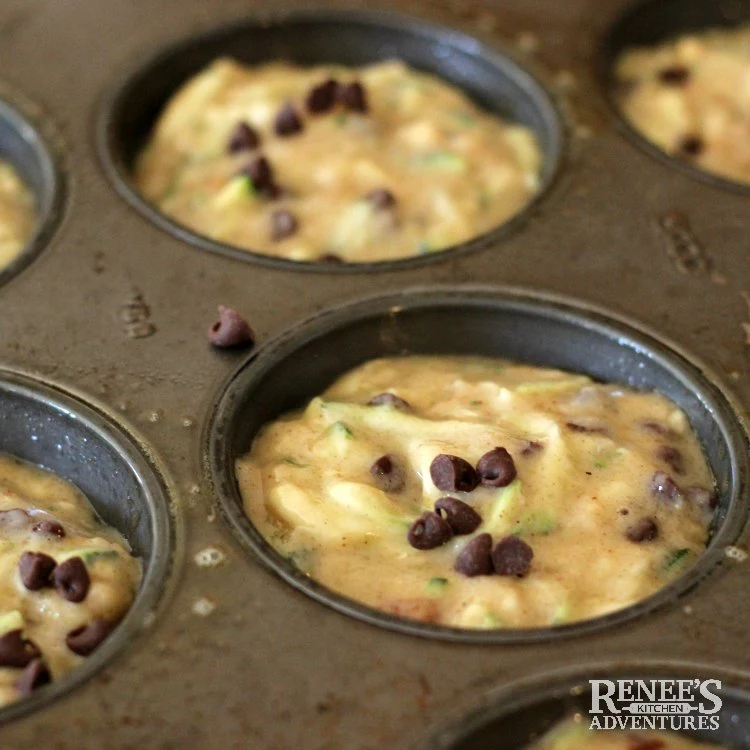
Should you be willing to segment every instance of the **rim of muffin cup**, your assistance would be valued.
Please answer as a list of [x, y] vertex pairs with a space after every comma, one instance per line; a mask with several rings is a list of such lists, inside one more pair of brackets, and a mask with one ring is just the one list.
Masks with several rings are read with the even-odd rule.
[[[657, 334], [632, 320], [567, 297], [512, 287], [456, 286], [407, 289], [397, 293], [372, 296], [323, 312], [289, 328], [250, 356], [224, 385], [218, 395], [203, 437], [205, 467], [224, 519], [246, 552], [276, 575], [311, 598], [353, 618], [400, 633], [457, 642], [493, 644], [527, 643], [580, 635], [637, 620], [675, 601], [697, 586], [724, 561], [726, 548], [738, 540], [747, 518], [748, 458], [748, 421], [740, 405], [709, 368]], [[398, 617], [340, 595], [303, 573], [269, 543], [245, 514], [233, 463], [248, 452], [260, 428], [281, 415], [306, 404], [346, 372], [371, 358], [407, 354], [485, 355], [583, 373], [597, 380], [664, 393], [687, 413], [717, 480], [719, 499], [705, 552], [673, 581], [647, 599], [605, 615], [566, 624], [530, 628], [476, 629], [445, 626]]]
[[[563, 115], [548, 87], [509, 49], [483, 42], [465, 32], [397, 12], [359, 9], [310, 9], [237, 19], [167, 46], [121, 78], [101, 103], [97, 125], [97, 149], [105, 172], [117, 193], [143, 217], [173, 237], [193, 247], [233, 259], [279, 269], [332, 273], [355, 273], [408, 269], [493, 246], [521, 227], [547, 198], [563, 167], [566, 145], [566, 127]], [[183, 83], [223, 54], [247, 64], [260, 64], [282, 59], [305, 66], [329, 63], [356, 66], [397, 58], [460, 89], [485, 110], [515, 124], [527, 125], [535, 131], [543, 157], [539, 189], [518, 212], [487, 232], [445, 249], [393, 260], [333, 263], [290, 259], [261, 253], [212, 239], [173, 220], [141, 195], [132, 175], [132, 166], [167, 101]], [[269, 51], [256, 53], [244, 40], [262, 34]], [[343, 48], [339, 37], [336, 54], [330, 53], [330, 33], [349, 34]], [[314, 32], [320, 28], [328, 30], [323, 44]]]

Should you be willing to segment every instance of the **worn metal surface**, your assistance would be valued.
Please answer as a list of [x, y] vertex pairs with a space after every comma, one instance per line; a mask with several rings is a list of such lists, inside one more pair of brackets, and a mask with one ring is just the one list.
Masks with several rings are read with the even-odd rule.
[[[431, 283], [510, 283], [572, 295], [636, 319], [671, 339], [716, 369], [747, 408], [749, 404], [750, 272], [745, 254], [750, 218], [747, 196], [695, 178], [646, 153], [629, 138], [608, 105], [596, 77], [597, 45], [625, 0], [492, 0], [427, 0], [391, 5], [370, 0], [366, 7], [390, 7], [461, 28], [488, 41], [515, 49], [560, 100], [569, 125], [568, 154], [560, 177], [531, 219], [497, 245], [459, 256], [439, 255], [423, 267], [363, 274], [306, 273], [239, 262], [195, 249], [151, 224], [120, 197], [106, 178], [94, 147], [97, 110], [110, 88], [147, 56], [192, 33], [271, 7], [242, 0], [136, 2], [4, 0], [0, 8], [0, 68], [3, 84], [39, 106], [60, 132], [69, 193], [63, 222], [36, 261], [0, 289], [0, 363], [36, 373], [90, 394], [135, 426], [173, 481], [182, 555], [154, 625], [109, 666], [65, 698], [2, 727], [1, 748], [232, 748], [357, 750], [413, 747], [446, 717], [477, 705], [484, 691], [517, 679], [588, 664], [653, 659], [749, 672], [750, 564], [727, 564], [679, 602], [628, 624], [565, 641], [510, 646], [462, 645], [415, 638], [358, 622], [311, 600], [265, 570], [246, 554], [217, 516], [202, 467], [201, 434], [218, 391], [239, 362], [238, 356], [210, 351], [204, 335], [219, 302], [244, 311], [263, 341], [315, 311], [372, 293]], [[222, 549], [227, 560], [217, 567], [198, 567], [193, 557], [208, 546]], [[208, 616], [195, 615], [194, 606], [206, 598], [216, 607]]]

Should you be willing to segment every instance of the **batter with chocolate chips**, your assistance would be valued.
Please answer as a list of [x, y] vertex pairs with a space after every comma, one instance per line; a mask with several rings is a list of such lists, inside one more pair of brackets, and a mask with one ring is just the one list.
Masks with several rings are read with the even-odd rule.
[[0, 159], [0, 270], [10, 264], [21, 253], [33, 231], [35, 223], [35, 206], [32, 194], [28, 187], [23, 183], [15, 169], [7, 162]]
[[541, 156], [533, 132], [482, 111], [461, 92], [445, 82], [394, 61], [355, 69], [333, 66], [303, 68], [280, 62], [251, 68], [221, 58], [185, 84], [168, 103], [136, 165], [135, 177], [142, 194], [177, 222], [215, 240], [260, 253], [302, 261], [330, 263], [390, 260], [442, 250], [487, 232], [517, 213], [538, 190]]
[[526, 628], [573, 622], [618, 610], [654, 594], [692, 564], [704, 549], [715, 503], [714, 480], [685, 414], [661, 395], [594, 383], [588, 377], [488, 358], [411, 356], [373, 360], [347, 373], [301, 411], [286, 415], [264, 427], [236, 468], [247, 515], [268, 541], [305, 573], [335, 591], [376, 608], [402, 617], [465, 628]]
[[101, 522], [83, 494], [69, 483], [50, 473], [0, 454], [0, 706], [8, 704], [61, 676], [79, 664], [103, 642], [131, 606], [141, 579], [141, 565], [131, 554], [126, 541], [117, 531]]
[[662, 150], [711, 173], [742, 183], [750, 183], [750, 43], [750, 25], [730, 30], [714, 30], [684, 36], [653, 48], [639, 48], [626, 51], [617, 62], [616, 68], [622, 111], [634, 127]]

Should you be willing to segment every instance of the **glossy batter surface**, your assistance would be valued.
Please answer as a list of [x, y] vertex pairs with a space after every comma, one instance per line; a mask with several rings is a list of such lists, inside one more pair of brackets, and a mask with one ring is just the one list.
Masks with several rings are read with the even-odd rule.
[[[24, 639], [33, 643], [41, 653], [40, 658], [54, 680], [80, 664], [84, 658], [69, 648], [65, 640], [71, 632], [100, 619], [112, 627], [124, 616], [133, 601], [141, 579], [141, 564], [131, 553], [126, 540], [114, 529], [102, 523], [85, 497], [76, 487], [51, 473], [0, 454], [0, 661], [12, 650], [3, 638], [10, 632], [20, 629]], [[85, 566], [90, 582], [85, 598], [78, 602], [67, 599], [51, 581], [37, 590], [29, 590], [22, 580], [19, 565], [22, 555], [27, 552], [44, 553], [60, 564], [71, 558], [79, 558]], [[24, 668], [0, 665], [0, 706], [10, 703], [22, 695], [17, 686]], [[45, 522], [52, 522], [64, 530], [49, 531]]]
[[[685, 415], [663, 396], [594, 383], [584, 376], [485, 358], [411, 357], [377, 359], [350, 371], [304, 409], [265, 426], [247, 455], [237, 462], [237, 476], [249, 518], [274, 547], [314, 579], [355, 600], [403, 617], [468, 628], [501, 628], [547, 626], [603, 615], [650, 596], [676, 577], [699, 556], [706, 543], [712, 511], [713, 478]], [[508, 450], [517, 476], [504, 487], [479, 485], [471, 491], [447, 491], [437, 488], [431, 472], [436, 455], [447, 454], [481, 467], [481, 457], [499, 447]], [[407, 538], [416, 520], [445, 495], [464, 501], [481, 516], [481, 524], [470, 534], [457, 534], [431, 550], [416, 549]], [[468, 576], [455, 569], [458, 556], [480, 534], [491, 534], [493, 545], [512, 537], [511, 548], [530, 547], [534, 558], [521, 576], [495, 574]], [[402, 480], [401, 486], [372, 472], [376, 461], [389, 455]], [[368, 405], [372, 398], [387, 391], [407, 403]]]
[[[441, 250], [487, 232], [518, 212], [538, 189], [541, 156], [532, 132], [483, 112], [461, 92], [445, 82], [392, 61], [356, 69], [333, 66], [302, 68], [280, 62], [252, 68], [221, 58], [185, 84], [170, 100], [135, 168], [136, 181], [144, 196], [177, 222], [216, 240], [265, 254], [303, 261], [358, 262], [395, 259]], [[311, 112], [306, 99], [313, 88], [333, 78], [342, 86], [362, 84], [365, 112], [355, 102], [345, 103], [347, 93], [322, 112]], [[275, 121], [284, 106], [290, 105], [298, 117], [300, 131], [279, 135]], [[250, 165], [262, 155], [273, 173], [273, 191]], [[253, 137], [239, 138], [235, 138], [237, 126], [250, 125]]]
[[35, 209], [34, 200], [30, 190], [22, 181], [13, 167], [8, 163], [0, 159], [0, 269], [6, 267], [20, 254], [33, 232], [35, 220]]
[[647, 138], [663, 150], [700, 168], [737, 182], [750, 183], [750, 25], [733, 30], [713, 30], [681, 37], [657, 47], [633, 49], [623, 54], [616, 66], [616, 75], [619, 80], [621, 107], [627, 119]]

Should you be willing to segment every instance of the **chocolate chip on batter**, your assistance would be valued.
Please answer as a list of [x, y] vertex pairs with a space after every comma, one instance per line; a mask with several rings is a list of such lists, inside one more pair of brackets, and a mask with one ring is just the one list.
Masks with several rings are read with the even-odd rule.
[[694, 157], [700, 155], [704, 149], [704, 142], [699, 136], [685, 136], [679, 143], [678, 148], [680, 153], [685, 156]]
[[277, 210], [272, 213], [271, 218], [271, 239], [274, 241], [280, 241], [295, 234], [298, 228], [298, 222], [294, 214], [287, 210]]
[[251, 150], [257, 148], [260, 144], [260, 137], [256, 130], [245, 122], [239, 121], [230, 135], [227, 146], [228, 153], [235, 153], [246, 150]]
[[234, 309], [219, 305], [218, 310], [218, 320], [210, 327], [208, 334], [210, 343], [216, 347], [225, 348], [243, 345], [253, 345], [255, 338], [254, 333], [245, 319]]
[[606, 427], [600, 424], [592, 422], [590, 423], [585, 423], [581, 421], [575, 422], [570, 421], [565, 423], [566, 427], [575, 432], [594, 434], [605, 434], [607, 431]]
[[250, 178], [254, 188], [261, 193], [271, 190], [275, 187], [274, 180], [273, 170], [269, 161], [264, 156], [258, 156], [250, 161], [240, 170], [240, 174], [244, 175]]
[[405, 481], [404, 473], [393, 455], [388, 454], [382, 456], [373, 463], [370, 469], [370, 472], [379, 488], [386, 492], [396, 492], [400, 490], [404, 487]]
[[318, 114], [326, 112], [333, 108], [337, 94], [338, 86], [337, 82], [333, 79], [329, 79], [315, 86], [309, 92], [306, 99], [307, 109], [312, 113]]
[[18, 679], [15, 684], [16, 689], [23, 695], [29, 695], [35, 690], [51, 682], [52, 678], [48, 668], [42, 659], [38, 658], [28, 664]]
[[454, 534], [459, 535], [469, 534], [476, 530], [482, 521], [481, 517], [471, 506], [457, 498], [449, 497], [442, 497], [435, 502], [435, 511], [439, 514], [444, 517], [453, 530]]
[[677, 437], [675, 432], [670, 428], [660, 423], [651, 420], [647, 420], [640, 423], [641, 428], [645, 431], [657, 436], [660, 436], [669, 439], [674, 439]]
[[52, 581], [59, 594], [68, 601], [75, 603], [80, 603], [86, 598], [90, 585], [89, 575], [83, 560], [79, 557], [72, 557], [57, 565], [52, 575]]
[[356, 81], [346, 84], [339, 84], [337, 88], [337, 98], [346, 108], [352, 111], [362, 113], [366, 113], [368, 109], [366, 94], [364, 88], [360, 82]]
[[282, 136], [289, 136], [298, 133], [303, 130], [303, 125], [295, 107], [291, 102], [286, 102], [278, 113], [274, 122], [274, 128], [277, 135]]
[[660, 70], [657, 75], [660, 81], [666, 85], [673, 86], [681, 86], [687, 83], [690, 77], [690, 70], [683, 66], [675, 65]]
[[509, 536], [498, 542], [492, 552], [492, 560], [496, 573], [500, 575], [522, 577], [528, 574], [534, 554], [529, 544], [516, 536]]
[[663, 445], [657, 449], [656, 454], [657, 458], [666, 463], [676, 474], [685, 474], [685, 464], [682, 452], [673, 446]]
[[0, 528], [5, 532], [15, 532], [28, 529], [31, 522], [31, 518], [25, 510], [18, 508], [11, 509], [0, 511]]
[[441, 516], [434, 512], [424, 512], [422, 516], [413, 522], [408, 531], [407, 536], [409, 542], [412, 547], [422, 550], [428, 550], [442, 545], [449, 541], [453, 536], [453, 532], [450, 526]]
[[366, 194], [365, 198], [376, 210], [387, 210], [391, 208], [395, 205], [396, 201], [395, 197], [392, 192], [384, 188], [378, 188]]
[[26, 589], [33, 591], [39, 590], [47, 586], [51, 585], [51, 576], [56, 566], [56, 562], [51, 556], [38, 552], [26, 551], [20, 556], [18, 569], [21, 580]]
[[501, 447], [497, 447], [481, 456], [477, 464], [477, 474], [482, 485], [492, 487], [504, 487], [510, 484], [515, 478], [517, 474], [514, 462], [512, 457], [506, 449]]
[[318, 262], [332, 264], [340, 264], [345, 261], [338, 255], [332, 253], [328, 253], [323, 255], [318, 258]]
[[371, 398], [367, 405], [372, 406], [389, 406], [403, 412], [407, 412], [411, 411], [411, 406], [408, 402], [392, 393], [384, 392], [377, 395]]
[[95, 618], [89, 623], [79, 627], [69, 632], [66, 637], [66, 644], [71, 651], [81, 656], [87, 656], [93, 652], [108, 636], [113, 631], [113, 624], [102, 618]]
[[654, 472], [651, 482], [651, 489], [653, 494], [660, 499], [670, 502], [675, 503], [680, 499], [681, 495], [680, 489], [669, 475], [661, 471]]
[[36, 645], [31, 641], [24, 638], [21, 629], [15, 629], [7, 632], [0, 637], [0, 667], [23, 668], [33, 660], [39, 657], [41, 653]]
[[539, 441], [531, 440], [533, 441], [528, 441], [527, 445], [522, 449], [521, 454], [524, 456], [529, 456], [533, 455], [539, 451], [543, 448], [543, 444]]
[[53, 537], [60, 539], [64, 538], [66, 534], [64, 527], [59, 522], [51, 520], [44, 520], [37, 523], [32, 527], [32, 531], [38, 533]]
[[717, 494], [699, 486], [690, 486], [684, 490], [687, 501], [704, 509], [709, 510], [714, 510], [718, 504], [718, 498]]
[[628, 540], [635, 543], [640, 543], [654, 540], [658, 535], [658, 526], [655, 520], [651, 518], [643, 518], [627, 528], [625, 534]]
[[459, 457], [447, 454], [440, 454], [432, 460], [430, 467], [430, 476], [436, 487], [444, 491], [453, 492], [457, 491], [470, 492], [479, 484], [479, 479], [473, 467], [466, 461]]
[[454, 565], [456, 571], [468, 577], [473, 577], [481, 575], [490, 575], [494, 573], [494, 569], [491, 555], [492, 541], [491, 534], [483, 533], [470, 540], [457, 556]]

